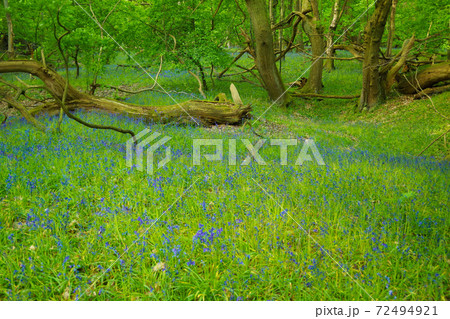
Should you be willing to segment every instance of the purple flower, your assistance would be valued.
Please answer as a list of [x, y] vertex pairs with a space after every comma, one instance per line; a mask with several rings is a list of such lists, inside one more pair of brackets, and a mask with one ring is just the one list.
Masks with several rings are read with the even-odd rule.
[[187, 263], [188, 266], [195, 266], [195, 261], [191, 260], [190, 259]]
[[62, 265], [64, 268], [65, 263], [70, 259], [70, 256], [66, 256], [63, 261]]
[[177, 255], [181, 252], [180, 245], [176, 245], [172, 250], [172, 251], [174, 255], [175, 256], [179, 256]]

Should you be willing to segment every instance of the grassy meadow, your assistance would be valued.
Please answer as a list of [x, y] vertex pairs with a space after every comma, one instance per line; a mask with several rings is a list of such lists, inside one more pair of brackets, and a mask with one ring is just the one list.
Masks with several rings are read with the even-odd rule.
[[[262, 137], [298, 139], [300, 145], [288, 148], [288, 165], [281, 165], [279, 148], [266, 142], [259, 153], [268, 165], [241, 165], [248, 152], [241, 141], [248, 138], [254, 145], [260, 138], [248, 127], [217, 126], [210, 128], [149, 123], [138, 119], [95, 113], [76, 113], [91, 123], [110, 124], [138, 132], [147, 128], [171, 137], [172, 161], [151, 175], [126, 166], [126, 136], [110, 131], [89, 129], [65, 117], [61, 134], [37, 131], [19, 117], [11, 118], [0, 127], [0, 300], [449, 300], [449, 191], [450, 169], [448, 140], [440, 139], [417, 158], [418, 153], [449, 127], [448, 121], [438, 113], [450, 116], [449, 93], [418, 101], [395, 95], [385, 104], [370, 112], [354, 113], [355, 100], [295, 100], [286, 111], [270, 105], [263, 89], [238, 81], [240, 77], [227, 77], [210, 84], [209, 99], [224, 91], [230, 99], [228, 87], [233, 80], [244, 102], [252, 104], [254, 120], [262, 116], [252, 127]], [[361, 87], [361, 65], [357, 62], [337, 61], [337, 70], [324, 74], [324, 94], [358, 94]], [[223, 139], [226, 160], [231, 139], [237, 140], [237, 165], [230, 165], [227, 160], [193, 165], [192, 142], [194, 138]], [[160, 83], [178, 102], [199, 97], [196, 81], [185, 72], [170, 69], [161, 73]], [[151, 86], [152, 82], [140, 69], [107, 66], [98, 82], [111, 85], [127, 84], [134, 88]], [[146, 92], [131, 96], [110, 90], [98, 91], [132, 103], [152, 105], [173, 104], [173, 100], [162, 92]], [[299, 54], [290, 54], [282, 66], [284, 81], [289, 82], [302, 76], [310, 62]], [[325, 162], [323, 167], [312, 161], [296, 167], [295, 162], [305, 138], [312, 138]], [[90, 77], [82, 71], [81, 77], [71, 82], [84, 90]], [[41, 120], [50, 128], [56, 125], [57, 117], [41, 116]]]

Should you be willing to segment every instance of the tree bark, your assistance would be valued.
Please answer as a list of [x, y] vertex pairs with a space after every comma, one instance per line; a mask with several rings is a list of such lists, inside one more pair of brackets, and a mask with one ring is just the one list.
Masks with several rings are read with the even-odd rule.
[[364, 31], [364, 46], [363, 75], [363, 86], [359, 106], [359, 110], [363, 110], [365, 108], [370, 108], [385, 101], [386, 96], [380, 75], [379, 66], [379, 53], [381, 42], [388, 16], [391, 6], [392, 0], [380, 0], [376, 3], [374, 12], [366, 24]]
[[247, 9], [251, 20], [255, 37], [256, 57], [256, 65], [265, 87], [271, 100], [280, 105], [286, 105], [289, 100], [289, 96], [285, 90], [282, 80], [275, 63], [275, 57], [274, 53], [272, 29], [270, 23], [267, 11], [265, 0], [246, 0]]
[[[301, 52], [304, 51], [303, 28], [298, 28], [298, 37], [297, 35], [298, 42], [296, 46], [297, 52]], [[298, 12], [302, 12], [302, 0], [294, 0], [295, 2], [294, 10]]]
[[14, 36], [12, 19], [10, 14], [8, 11], [9, 7], [8, 0], [3, 0], [3, 2], [5, 9], [6, 13], [6, 17], [8, 33], [8, 55], [10, 59], [14, 58], [15, 54], [14, 47]]
[[[228, 102], [198, 101], [194, 100], [181, 103], [175, 105], [159, 106], [143, 106], [125, 103], [103, 98], [96, 97], [79, 91], [69, 84], [67, 90], [65, 104], [68, 109], [72, 111], [77, 109], [105, 111], [109, 113], [122, 114], [130, 116], [139, 117], [158, 122], [168, 122], [191, 123], [195, 121], [200, 124], [204, 125], [227, 124], [240, 124], [244, 118], [248, 117], [251, 110], [250, 105], [237, 105]], [[22, 72], [31, 74], [41, 79], [46, 89], [54, 98], [61, 101], [63, 96], [66, 84], [66, 80], [56, 72], [35, 61], [23, 60], [15, 60], [13, 61], [4, 61], [0, 62], [0, 74], [5, 73]], [[54, 114], [59, 113], [61, 106], [55, 102], [50, 102], [34, 109], [30, 113], [34, 115], [43, 112]]]
[[269, 0], [269, 17], [271, 28], [274, 24], [274, 14], [273, 9], [274, 7], [273, 0]]
[[405, 41], [400, 52], [387, 64], [380, 69], [380, 73], [382, 84], [386, 93], [388, 93], [395, 82], [399, 71], [405, 64], [409, 53], [413, 47], [415, 42], [415, 37], [414, 35], [409, 39]]
[[[278, 31], [278, 48], [280, 52], [283, 50], [283, 30], [281, 27]], [[283, 21], [284, 17], [284, 0], [280, 0], [280, 17], [279, 21]], [[280, 60], [280, 73], [281, 71], [281, 58]]]
[[[333, 34], [336, 30], [339, 19], [339, 6], [340, 0], [335, 0], [335, 2], [333, 8], [333, 12], [332, 19], [330, 24], [328, 33], [325, 35], [326, 41], [326, 51], [327, 57], [333, 58], [335, 54], [335, 51], [333, 47]], [[324, 66], [327, 71], [331, 71], [335, 69], [334, 60], [335, 59], [327, 59]]]
[[292, 93], [292, 96], [296, 97], [307, 98], [321, 98], [340, 99], [355, 99], [361, 97], [358, 95], [328, 95], [309, 93], [304, 93], [306, 94], [298, 93]]
[[303, 0], [302, 9], [304, 14], [312, 11], [312, 15], [306, 14], [302, 24], [305, 31], [311, 43], [313, 59], [310, 69], [308, 81], [304, 88], [301, 91], [305, 93], [321, 93], [322, 87], [323, 59], [320, 58], [324, 51], [323, 31], [323, 27], [318, 25], [320, 18], [317, 0]]
[[445, 92], [450, 91], [450, 85], [443, 85], [445, 86], [434, 87], [433, 89], [433, 87], [425, 89], [414, 95], [414, 99], [420, 99], [427, 96], [435, 94], [437, 94]]
[[390, 17], [389, 30], [388, 36], [386, 53], [386, 57], [390, 57], [392, 54], [393, 43], [395, 31], [395, 16], [396, 12], [397, 0], [392, 0], [392, 4]]
[[450, 80], [450, 62], [446, 62], [434, 65], [408, 77], [403, 77], [399, 82], [397, 89], [400, 93], [407, 94], [415, 94], [440, 82]]

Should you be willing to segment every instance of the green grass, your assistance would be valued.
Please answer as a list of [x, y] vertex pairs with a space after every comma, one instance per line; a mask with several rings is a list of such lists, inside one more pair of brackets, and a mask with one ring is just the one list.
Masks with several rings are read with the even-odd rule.
[[[148, 124], [128, 118], [91, 113], [78, 113], [82, 118], [95, 123], [110, 124], [139, 131], [147, 127], [171, 137], [172, 161], [152, 175], [125, 166], [125, 136], [109, 131], [91, 130], [65, 118], [62, 134], [36, 132], [21, 119], [10, 119], [0, 130], [0, 251], [0, 299], [11, 300], [369, 300], [448, 300], [449, 162], [444, 159], [449, 149], [441, 139], [420, 157], [414, 156], [449, 126], [447, 121], [438, 115], [427, 100], [405, 103], [404, 98], [395, 98], [369, 113], [353, 113], [354, 101], [322, 100], [296, 100], [290, 110], [271, 108], [254, 127], [258, 133], [268, 138], [313, 138], [327, 165], [323, 166], [310, 162], [300, 166], [293, 165], [300, 149], [289, 148], [289, 165], [279, 165], [279, 149], [266, 144], [260, 152], [268, 165], [239, 165], [248, 153], [240, 140], [249, 139], [254, 145], [258, 139], [249, 129], [214, 127], [210, 129], [187, 126]], [[227, 159], [229, 139], [237, 139], [238, 166], [231, 166], [227, 162], [204, 162], [199, 166], [192, 166], [192, 142], [193, 138], [219, 138], [224, 140], [224, 152]], [[338, 62], [336, 71], [324, 75], [325, 94], [356, 94], [360, 88], [359, 63]], [[166, 89], [190, 93], [173, 95], [178, 102], [198, 96], [196, 82], [185, 73], [171, 70], [161, 76], [161, 85]], [[108, 84], [137, 83], [138, 88], [152, 84], [140, 71], [111, 67], [101, 80]], [[255, 120], [270, 106], [263, 90], [244, 83], [236, 83], [244, 102], [252, 104]], [[293, 81], [306, 69], [308, 61], [297, 55], [290, 55], [283, 66], [285, 81]], [[129, 102], [152, 105], [174, 103], [164, 94], [148, 92], [127, 98]], [[432, 98], [436, 109], [449, 117], [448, 93]], [[208, 98], [227, 91], [230, 82], [217, 81]], [[55, 125], [57, 118], [41, 117], [48, 126]], [[75, 84], [82, 87], [87, 80], [84, 74]], [[164, 263], [164, 271], [153, 268], [159, 263]]]

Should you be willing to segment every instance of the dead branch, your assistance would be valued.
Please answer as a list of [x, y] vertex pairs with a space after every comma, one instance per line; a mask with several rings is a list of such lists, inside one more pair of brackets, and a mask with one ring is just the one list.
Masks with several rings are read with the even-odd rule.
[[96, 86], [101, 87], [103, 87], [113, 89], [124, 93], [131, 94], [137, 94], [142, 93], [148, 91], [155, 91], [162, 92], [164, 91], [156, 90], [154, 89], [157, 84], [157, 82], [161, 72], [163, 63], [163, 57], [161, 54], [160, 61], [160, 65], [157, 73], [154, 79], [154, 82], [152, 86], [147, 88], [143, 88], [135, 91], [126, 90], [119, 87], [111, 86], [103, 84], [99, 84]]
[[[407, 57], [413, 46], [415, 41], [415, 36], [413, 35], [410, 39], [405, 41], [400, 52], [394, 57], [394, 59], [381, 69], [380, 74], [386, 74], [386, 81], [385, 88], [386, 92], [389, 92], [392, 86], [396, 80], [396, 77], [401, 68], [406, 64]], [[396, 59], [398, 61], [395, 63]]]
[[[168, 122], [189, 123], [196, 122], [207, 126], [218, 124], [230, 124], [237, 125], [242, 123], [242, 119], [249, 118], [251, 109], [250, 105], [238, 106], [232, 103], [208, 101], [199, 101], [193, 100], [172, 105], [158, 106], [143, 106], [125, 103], [103, 98], [92, 96], [79, 91], [69, 84], [67, 84], [67, 90], [65, 90], [67, 81], [60, 75], [48, 67], [44, 68], [42, 64], [36, 61], [24, 60], [0, 61], [0, 73], [8, 73], [23, 72], [31, 74], [41, 79], [45, 88], [56, 101], [61, 100], [65, 91], [67, 96], [65, 102], [67, 110], [71, 112], [78, 109], [87, 110], [94, 110], [143, 118], [150, 121], [166, 123]], [[50, 114], [58, 113], [61, 107], [57, 102], [52, 103], [48, 103], [36, 109], [30, 110], [31, 116], [43, 112]]]
[[417, 156], [417, 157], [421, 155], [430, 147], [437, 141], [444, 136], [450, 132], [450, 129], [449, 129], [442, 134], [436, 138], [423, 149]]
[[427, 68], [417, 73], [417, 75], [414, 74], [409, 76], [404, 75], [398, 80], [398, 84], [397, 88], [400, 93], [407, 94], [416, 94], [425, 89], [431, 87], [435, 84], [439, 82], [446, 81], [450, 80], [450, 62], [444, 62], [446, 63], [437, 64]]
[[[25, 119], [37, 129], [40, 131], [44, 131], [46, 130], [46, 126], [42, 123], [34, 118], [28, 111], [26, 107], [16, 100], [9, 98], [5, 97], [1, 99], [0, 100], [5, 102], [10, 106], [17, 110]], [[3, 121], [6, 121], [6, 117], [5, 120]]]
[[421, 99], [430, 95], [442, 93], [448, 91], [450, 91], [450, 84], [448, 85], [446, 85], [437, 87], [433, 87], [425, 89], [414, 95], [413, 99]]
[[232, 65], [240, 59], [244, 54], [248, 52], [248, 48], [247, 48], [243, 50], [233, 59], [233, 60], [228, 67], [226, 67], [223, 71], [219, 73], [218, 77], [219, 79], [230, 69]]
[[355, 99], [360, 97], [360, 95], [350, 95], [346, 96], [334, 95], [328, 95], [309, 93], [299, 93], [293, 92], [295, 93], [291, 93], [292, 96], [304, 98], [321, 98], [340, 99]]

